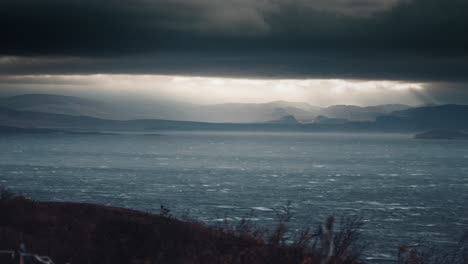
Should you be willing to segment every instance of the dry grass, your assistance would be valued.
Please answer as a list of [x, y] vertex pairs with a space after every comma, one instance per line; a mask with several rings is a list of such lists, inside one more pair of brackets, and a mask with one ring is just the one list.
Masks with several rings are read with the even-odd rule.
[[448, 248], [442, 248], [438, 246], [432, 245], [424, 245], [417, 247], [413, 247], [401, 246], [398, 253], [397, 264], [468, 264], [468, 231], [467, 229], [454, 247]]
[[[45, 202], [32, 201], [2, 189], [0, 196], [0, 249], [16, 249], [20, 243], [25, 243], [31, 252], [52, 257], [56, 263], [142, 263], [146, 261], [153, 263], [360, 263], [357, 255], [347, 255], [350, 251], [340, 248], [351, 243], [340, 244], [339, 256], [335, 254], [332, 245], [334, 240], [332, 226], [327, 226], [335, 220], [330, 217], [324, 234], [320, 229], [314, 232], [306, 231], [295, 239], [294, 243], [286, 243], [287, 222], [289, 218], [289, 209], [285, 207], [285, 211], [278, 214], [279, 223], [275, 229], [271, 231], [254, 228], [247, 220], [241, 222], [234, 228], [213, 228], [194, 222], [180, 221], [171, 216], [167, 208], [161, 207], [161, 213], [156, 215], [130, 210], [88, 204]], [[337, 241], [347, 240], [346, 234], [342, 234]]]
[[[221, 263], [232, 264], [236, 263], [269, 264], [284, 263], [319, 264], [363, 263], [361, 257], [364, 249], [360, 233], [363, 223], [360, 218], [343, 218], [337, 221], [331, 216], [327, 218], [324, 224], [314, 229], [307, 228], [293, 236], [288, 231], [288, 222], [291, 218], [291, 206], [287, 205], [277, 213], [278, 223], [273, 230], [257, 228], [246, 218], [234, 226], [226, 224], [217, 228], [209, 227], [194, 221], [181, 221], [173, 217], [168, 209], [162, 206], [158, 215], [131, 210], [89, 204], [71, 203], [41, 202], [33, 201], [0, 188], [0, 249], [17, 249], [20, 243], [25, 243], [30, 251], [42, 255], [50, 256], [57, 263], [97, 263], [101, 264], [136, 263]], [[465, 234], [455, 249], [449, 251], [434, 247], [407, 248], [403, 246], [395, 258], [395, 264], [468, 264], [468, 233]]]

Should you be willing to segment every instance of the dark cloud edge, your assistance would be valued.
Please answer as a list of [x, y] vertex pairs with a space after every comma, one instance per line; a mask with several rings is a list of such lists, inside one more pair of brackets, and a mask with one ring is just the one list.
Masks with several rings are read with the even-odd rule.
[[272, 30], [266, 34], [223, 34], [216, 31], [195, 31], [176, 25], [167, 25], [173, 20], [184, 25], [197, 22], [204, 13], [199, 6], [185, 6], [178, 0], [163, 9], [135, 8], [131, 2], [111, 1], [73, 1], [65, 2], [53, 0], [36, 1], [28, 0], [8, 0], [0, 2], [0, 20], [5, 41], [0, 42], [0, 55], [18, 57], [12, 61], [0, 60], [0, 75], [27, 74], [83, 74], [106, 73], [189, 75], [212, 76], [272, 78], [334, 78], [430, 81], [467, 81], [468, 66], [468, 18], [464, 13], [468, 8], [468, 0], [422, 0], [404, 1], [389, 10], [377, 13], [370, 17], [350, 17], [312, 10], [291, 1], [281, 6], [281, 11], [263, 17]]

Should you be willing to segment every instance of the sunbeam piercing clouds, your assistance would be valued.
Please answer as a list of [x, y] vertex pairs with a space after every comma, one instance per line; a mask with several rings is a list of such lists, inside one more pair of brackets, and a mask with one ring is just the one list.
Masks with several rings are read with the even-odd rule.
[[256, 79], [213, 77], [175, 76], [155, 75], [117, 75], [97, 74], [95, 75], [39, 75], [13, 76], [0, 78], [0, 82], [4, 88], [4, 92], [14, 93], [18, 94], [38, 91], [63, 94], [88, 96], [125, 98], [130, 96], [134, 99], [141, 99], [158, 101], [164, 100], [200, 104], [241, 103], [264, 103], [274, 101], [281, 101], [304, 102], [317, 106], [326, 106], [339, 104], [362, 105], [372, 105], [398, 103], [413, 105], [427, 104], [414, 94], [424, 93], [425, 83], [389, 81], [353, 80], [327, 79]]
[[468, 9], [468, 2], [464, 0], [331, 0], [327, 1], [279, 0], [239, 0], [224, 2], [209, 0], [88, 1], [22, 0], [8, 0], [0, 2], [0, 23], [3, 27], [3, 37], [0, 43], [0, 96], [26, 92], [102, 96], [108, 95], [133, 98], [144, 97], [204, 104], [235, 102], [255, 103], [279, 100], [307, 102], [314, 105], [348, 104], [367, 105], [398, 102], [412, 105], [467, 102], [468, 66], [468, 20], [464, 11]]

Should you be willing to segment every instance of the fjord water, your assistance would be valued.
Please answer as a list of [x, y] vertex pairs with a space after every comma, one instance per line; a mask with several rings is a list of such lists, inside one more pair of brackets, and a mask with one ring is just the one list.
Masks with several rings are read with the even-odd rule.
[[166, 132], [162, 137], [131, 133], [115, 135], [3, 135], [0, 139], [0, 184], [38, 200], [88, 202], [158, 212], [161, 203], [178, 216], [188, 215], [212, 225], [223, 219], [234, 222], [247, 215], [257, 226], [272, 226], [275, 222], [275, 212], [288, 202], [292, 202], [293, 217], [290, 224], [292, 231], [308, 226], [315, 227], [329, 215], [344, 216], [361, 215], [365, 221], [364, 236], [368, 244], [367, 257], [381, 263], [396, 255], [399, 244], [426, 241], [448, 246], [460, 236], [463, 229], [468, 226], [468, 141], [432, 140], [416, 140], [406, 134], [271, 133], [227, 132]]

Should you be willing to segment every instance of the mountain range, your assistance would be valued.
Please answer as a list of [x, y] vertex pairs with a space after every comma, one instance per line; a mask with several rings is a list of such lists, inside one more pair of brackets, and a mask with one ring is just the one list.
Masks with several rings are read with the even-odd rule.
[[208, 105], [202, 105], [178, 103], [126, 102], [107, 102], [68, 96], [44, 94], [25, 94], [0, 99], [0, 107], [21, 111], [61, 114], [76, 116], [87, 116], [106, 119], [124, 120], [133, 119], [163, 119], [168, 120], [225, 123], [245, 123], [268, 122], [281, 119], [286, 116], [292, 116], [301, 123], [309, 123], [330, 122], [336, 119], [347, 121], [373, 121], [379, 116], [411, 108], [410, 106], [399, 104], [382, 105], [365, 107], [349, 105], [337, 105], [326, 107], [317, 107], [306, 103], [278, 101], [265, 103], [231, 103]]
[[[77, 131], [135, 130], [140, 131], [163, 130], [287, 130], [310, 131], [361, 131], [366, 132], [379, 131], [396, 132], [407, 131], [416, 132], [431, 129], [468, 129], [468, 105], [448, 105], [417, 107], [398, 110], [405, 107], [401, 105], [387, 105], [367, 107], [349, 106], [333, 106], [325, 108], [320, 108], [301, 103], [275, 102], [264, 104], [229, 104], [205, 106], [200, 106], [206, 111], [210, 110], [217, 113], [218, 118], [225, 116], [243, 115], [262, 119], [256, 122], [247, 122], [237, 123], [227, 118], [226, 122], [205, 122], [173, 120], [153, 118], [131, 118], [124, 120], [106, 117], [118, 116], [119, 112], [127, 112], [127, 108], [92, 100], [74, 97], [50, 95], [34, 95], [30, 94], [0, 99], [0, 124], [4, 131], [14, 131], [10, 127], [34, 129], [53, 129]], [[309, 113], [313, 122], [304, 122], [300, 113]], [[132, 116], [131, 112], [122, 116]], [[187, 107], [197, 107], [192, 105]]]

